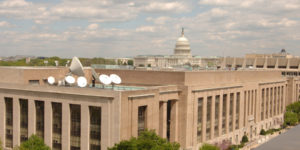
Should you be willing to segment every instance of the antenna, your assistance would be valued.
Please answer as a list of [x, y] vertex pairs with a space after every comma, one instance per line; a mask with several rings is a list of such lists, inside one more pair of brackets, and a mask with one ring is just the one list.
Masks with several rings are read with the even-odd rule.
[[106, 85], [112, 84], [110, 83], [112, 82], [110, 77], [104, 74], [102, 74], [102, 76], [101, 74], [99, 78], [101, 82], [102, 83]]
[[53, 85], [55, 82], [55, 78], [53, 76], [49, 76], [47, 80], [50, 85]]
[[120, 84], [122, 81], [120, 77], [116, 74], [112, 74], [111, 73], [110, 78], [112, 82], [112, 83], [116, 84]]
[[71, 64], [69, 68], [71, 73], [76, 75], [79, 76], [84, 76], [83, 66], [82, 65], [80, 61], [77, 57], [73, 57]]
[[77, 85], [80, 87], [86, 87], [87, 85], [87, 79], [85, 77], [81, 76], [79, 77], [78, 77], [77, 81]]
[[65, 79], [65, 81], [70, 84], [74, 84], [75, 82], [75, 78], [74, 77], [69, 75], [70, 76], [66, 76]]

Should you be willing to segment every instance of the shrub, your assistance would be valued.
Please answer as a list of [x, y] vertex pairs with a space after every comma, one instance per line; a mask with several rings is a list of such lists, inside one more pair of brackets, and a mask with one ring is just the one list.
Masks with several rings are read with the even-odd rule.
[[202, 144], [202, 148], [201, 146], [199, 150], [220, 150], [220, 148], [216, 146], [209, 144], [204, 144], [203, 146]]
[[27, 141], [22, 143], [20, 146], [21, 147], [16, 147], [16, 149], [23, 150], [51, 150], [44, 142], [42, 139], [35, 135], [32, 135]]
[[245, 134], [242, 138], [241, 144], [242, 143], [247, 143], [248, 142], [248, 138]]
[[297, 124], [298, 120], [298, 116], [295, 112], [289, 111], [287, 111], [284, 116], [284, 125], [292, 125], [293, 126]]
[[261, 135], [266, 135], [266, 131], [263, 129], [261, 129], [260, 134]]
[[171, 143], [167, 141], [167, 140], [160, 137], [155, 133], [156, 132], [152, 130], [150, 131], [146, 131], [142, 132], [140, 136], [138, 138], [134, 138], [134, 137], [129, 140], [126, 140], [122, 141], [111, 148], [108, 148], [108, 150], [179, 150], [180, 146], [179, 143], [173, 142], [175, 143]]

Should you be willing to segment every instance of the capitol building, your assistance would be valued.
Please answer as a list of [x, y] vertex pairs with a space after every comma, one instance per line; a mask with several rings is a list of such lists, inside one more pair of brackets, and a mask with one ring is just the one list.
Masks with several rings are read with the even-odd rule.
[[189, 40], [185, 37], [184, 33], [184, 29], [182, 27], [182, 32], [180, 37], [177, 39], [173, 55], [166, 55], [168, 56], [160, 55], [140, 55], [135, 57], [134, 60], [134, 66], [137, 67], [154, 67], [163, 68], [178, 67], [186, 65], [193, 66], [203, 66], [203, 62], [202, 64], [201, 59], [199, 56], [192, 56], [191, 51]]

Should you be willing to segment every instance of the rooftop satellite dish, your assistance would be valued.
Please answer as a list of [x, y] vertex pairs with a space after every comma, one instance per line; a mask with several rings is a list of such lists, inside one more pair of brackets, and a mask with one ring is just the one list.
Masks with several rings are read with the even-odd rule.
[[81, 76], [79, 77], [78, 77], [77, 81], [77, 85], [80, 87], [86, 87], [87, 85], [87, 79], [85, 77]]
[[114, 74], [111, 74], [110, 77], [111, 81], [115, 84], [120, 84], [121, 83], [121, 79], [118, 75]]
[[49, 76], [47, 80], [50, 85], [53, 85], [55, 82], [55, 78], [53, 76]]
[[73, 57], [71, 64], [69, 68], [72, 74], [74, 74], [78, 76], [84, 76], [83, 66], [82, 65], [80, 61], [77, 57]]
[[65, 81], [70, 84], [74, 84], [75, 82], [75, 78], [72, 76], [67, 76], [66, 78], [65, 76]]
[[101, 74], [99, 78], [101, 82], [102, 83], [106, 85], [112, 84], [110, 83], [112, 82], [110, 77], [104, 74], [102, 74], [102, 76]]

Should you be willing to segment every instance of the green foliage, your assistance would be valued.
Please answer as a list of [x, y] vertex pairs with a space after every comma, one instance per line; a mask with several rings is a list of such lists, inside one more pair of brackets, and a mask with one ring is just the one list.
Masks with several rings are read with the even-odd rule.
[[247, 143], [249, 141], [247, 135], [244, 135], [242, 138], [241, 143]]
[[261, 129], [260, 134], [261, 135], [266, 135], [266, 131], [263, 129]]
[[239, 150], [239, 148], [243, 148], [239, 146], [241, 145], [232, 145], [228, 147], [227, 150]]
[[133, 66], [133, 60], [128, 60], [128, 65], [129, 65]]
[[201, 146], [199, 150], [220, 150], [220, 148], [216, 146], [209, 144], [205, 144]]
[[116, 65], [116, 63], [114, 59], [97, 58], [91, 58], [93, 59], [87, 58], [79, 58], [83, 66], [91, 66], [91, 64], [99, 64], [112, 65]]
[[22, 150], [51, 150], [44, 142], [42, 139], [35, 135], [32, 135], [27, 141], [22, 143], [17, 149]]
[[3, 150], [2, 143], [0, 139], [0, 150]]
[[290, 111], [287, 111], [284, 116], [284, 125], [292, 125], [293, 126], [297, 124], [298, 122], [298, 114], [294, 112]]
[[175, 142], [173, 143], [168, 142], [167, 140], [160, 137], [155, 133], [156, 132], [152, 130], [150, 131], [146, 131], [142, 132], [140, 136], [137, 138], [133, 137], [129, 140], [126, 140], [122, 141], [111, 148], [108, 148], [108, 150], [179, 150], [180, 146], [179, 144]]

